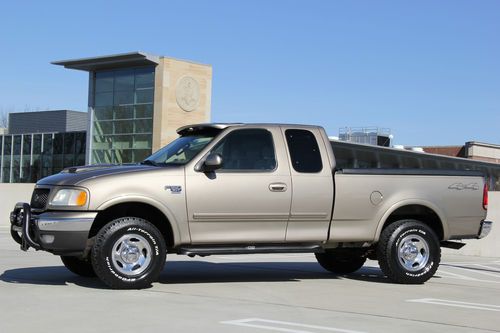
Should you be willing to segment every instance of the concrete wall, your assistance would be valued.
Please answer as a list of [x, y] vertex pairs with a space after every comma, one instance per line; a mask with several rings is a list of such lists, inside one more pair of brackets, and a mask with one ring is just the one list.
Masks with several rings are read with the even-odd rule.
[[13, 210], [14, 206], [17, 202], [30, 202], [32, 191], [33, 193], [34, 184], [5, 183], [0, 183], [0, 227], [5, 227], [10, 226], [9, 214]]
[[[500, 192], [489, 192], [489, 208], [487, 219], [493, 221], [494, 225], [491, 233], [485, 238], [481, 240], [466, 240], [467, 245], [458, 251], [447, 249], [443, 249], [443, 253], [454, 254], [459, 254], [477, 256], [496, 257], [500, 257]], [[20, 201], [29, 202], [31, 198], [31, 194], [33, 190], [34, 184], [16, 184], [0, 183], [0, 227], [6, 228], [10, 225], [9, 218], [9, 214], [12, 210], [15, 204]]]

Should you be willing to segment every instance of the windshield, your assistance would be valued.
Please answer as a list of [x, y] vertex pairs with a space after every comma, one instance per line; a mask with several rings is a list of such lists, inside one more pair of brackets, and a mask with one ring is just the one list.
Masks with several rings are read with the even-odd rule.
[[194, 134], [190, 134], [182, 136], [178, 138], [149, 157], [141, 163], [144, 164], [148, 164], [157, 166], [180, 165], [184, 165], [193, 159], [206, 145], [212, 141], [216, 134], [217, 133], [198, 133]]

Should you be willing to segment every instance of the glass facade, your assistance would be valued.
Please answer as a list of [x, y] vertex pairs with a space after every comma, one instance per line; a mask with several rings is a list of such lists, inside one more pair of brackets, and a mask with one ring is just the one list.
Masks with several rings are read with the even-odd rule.
[[98, 71], [94, 73], [93, 114], [91, 133], [92, 137], [90, 159], [91, 164], [119, 164], [140, 162], [152, 153], [153, 106], [154, 90], [154, 67], [140, 67], [115, 70]]
[[0, 136], [0, 182], [7, 183], [33, 183], [44, 177], [57, 173], [67, 167], [85, 164], [86, 132], [67, 132], [65, 133], [45, 133], [10, 135], [4, 135]]

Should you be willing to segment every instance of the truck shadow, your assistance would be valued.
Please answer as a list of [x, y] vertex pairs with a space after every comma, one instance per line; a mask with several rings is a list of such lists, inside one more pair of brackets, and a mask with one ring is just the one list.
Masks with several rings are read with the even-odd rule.
[[340, 279], [344, 278], [380, 282], [385, 282], [386, 279], [378, 268], [365, 267], [354, 273], [347, 275], [336, 275], [326, 271], [314, 262], [249, 262], [219, 263], [199, 261], [176, 261], [167, 263], [159, 279], [159, 283], [166, 284], [214, 283], [263, 282], [296, 282], [302, 280], [321, 280]]
[[81, 277], [70, 272], [63, 266], [43, 266], [41, 267], [31, 267], [6, 270], [0, 275], [0, 281], [11, 283], [20, 284], [45, 285], [51, 285], [55, 286], [60, 285], [74, 284], [85, 287], [101, 289], [106, 288], [98, 279]]
[[[378, 268], [372, 267], [365, 267], [354, 273], [346, 275], [336, 275], [323, 270], [317, 263], [311, 262], [251, 262], [219, 263], [187, 260], [189, 261], [172, 261], [167, 263], [159, 278], [159, 284], [193, 284], [257, 282], [297, 282], [303, 280], [322, 280], [349, 279], [379, 283], [389, 283]], [[48, 285], [58, 286], [73, 284], [83, 287], [97, 289], [109, 289], [96, 278], [87, 278], [78, 276], [70, 272], [63, 266], [45, 266], [39, 267], [18, 268], [4, 271], [0, 276], [0, 281], [17, 284]]]

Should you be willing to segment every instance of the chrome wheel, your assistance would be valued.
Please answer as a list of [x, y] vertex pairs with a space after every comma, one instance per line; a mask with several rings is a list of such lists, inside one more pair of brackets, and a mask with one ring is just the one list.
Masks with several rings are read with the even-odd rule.
[[409, 271], [415, 272], [420, 270], [426, 266], [429, 260], [429, 245], [425, 239], [418, 235], [408, 235], [401, 240], [398, 247], [398, 253], [399, 261], [404, 268]]
[[137, 234], [125, 234], [115, 242], [112, 248], [112, 262], [115, 269], [120, 273], [127, 276], [134, 276], [139, 275], [146, 270], [151, 262], [152, 250], [151, 246], [145, 238]]

